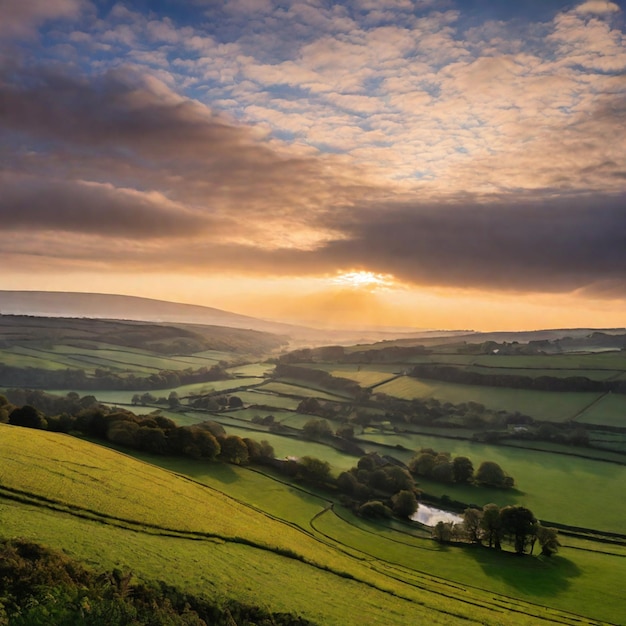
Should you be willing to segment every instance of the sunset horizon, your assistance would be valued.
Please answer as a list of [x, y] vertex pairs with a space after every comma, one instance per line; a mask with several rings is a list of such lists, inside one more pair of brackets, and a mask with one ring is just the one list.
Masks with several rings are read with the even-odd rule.
[[348, 2], [233, 0], [222, 2], [31, 0], [15, 6], [0, 4], [0, 134], [1, 138], [0, 207], [4, 236], [0, 248], [0, 289], [122, 294], [212, 307], [256, 317], [329, 328], [374, 327], [495, 330], [623, 327], [626, 322], [626, 186], [625, 99], [626, 41], [623, 3], [601, 0], [504, 3], [473, 0], [352, 0]]

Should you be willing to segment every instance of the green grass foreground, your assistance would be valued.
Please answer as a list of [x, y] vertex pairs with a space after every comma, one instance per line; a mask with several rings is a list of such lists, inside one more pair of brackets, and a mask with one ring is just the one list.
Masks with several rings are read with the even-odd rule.
[[369, 524], [330, 504], [322, 494], [309, 493], [270, 476], [242, 468], [162, 458], [163, 467], [103, 447], [68, 436], [0, 425], [0, 534], [6, 537], [24, 537], [61, 550], [97, 569], [128, 568], [143, 579], [161, 580], [186, 592], [220, 600], [231, 599], [270, 610], [295, 613], [319, 624], [496, 624], [560, 624], [619, 623], [626, 611], [626, 603], [616, 582], [626, 577], [626, 561], [621, 554], [595, 550], [589, 541], [550, 559], [517, 556], [470, 547], [440, 546], [429, 539]]

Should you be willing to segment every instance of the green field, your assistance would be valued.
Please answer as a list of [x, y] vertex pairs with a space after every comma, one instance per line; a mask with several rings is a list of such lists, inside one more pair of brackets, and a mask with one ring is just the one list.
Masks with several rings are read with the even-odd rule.
[[595, 403], [583, 412], [576, 416], [576, 421], [587, 424], [592, 424], [614, 426], [626, 428], [626, 394], [617, 394], [611, 393], [603, 396]]
[[[420, 487], [426, 491], [438, 496], [445, 494], [464, 502], [482, 505], [492, 501], [502, 505], [514, 503], [528, 506], [540, 519], [581, 527], [626, 534], [626, 502], [623, 497], [623, 489], [626, 482], [626, 466], [603, 461], [514, 447], [494, 446], [467, 441], [420, 435], [396, 435], [364, 434], [360, 439], [394, 446], [398, 444], [414, 450], [431, 447], [439, 451], [448, 451], [454, 456], [468, 456], [477, 468], [481, 462], [488, 460], [496, 462], [516, 480], [516, 490], [503, 490], [442, 484], [420, 478]], [[398, 451], [389, 453], [404, 460], [412, 456], [411, 452]]]
[[0, 515], [3, 535], [30, 538], [63, 551], [97, 568], [130, 568], [136, 575], [163, 580], [186, 590], [215, 598], [229, 597], [281, 611], [292, 611], [323, 625], [381, 624], [512, 624], [529, 625], [538, 623], [585, 624], [602, 620], [617, 623], [626, 609], [620, 586], [613, 583], [626, 575], [626, 560], [603, 552], [572, 550], [548, 560], [453, 546], [440, 547], [433, 542], [354, 519], [345, 511], [327, 509], [328, 501], [258, 473], [235, 467], [169, 459], [153, 459], [170, 468], [163, 469], [78, 439], [39, 431], [32, 431], [1, 425]]
[[[353, 380], [363, 387], [371, 387], [382, 383], [392, 378], [397, 374], [401, 372], [402, 368], [395, 365], [378, 365], [333, 364], [316, 364], [311, 365], [312, 368], [325, 371], [336, 377], [341, 377]], [[307, 366], [310, 364], [301, 364], [301, 366]]]
[[602, 394], [594, 392], [555, 392], [456, 384], [405, 376], [376, 387], [374, 391], [405, 399], [433, 397], [443, 402], [459, 403], [472, 401], [482, 404], [489, 409], [523, 413], [539, 420], [559, 422], [574, 418]]
[[260, 391], [265, 391], [290, 396], [294, 396], [302, 398], [312, 397], [324, 400], [343, 402], [347, 401], [345, 397], [310, 387], [305, 386], [304, 383], [300, 384], [293, 384], [286, 382], [268, 382], [259, 387]]
[[274, 364], [262, 363], [255, 363], [229, 368], [227, 368], [227, 372], [232, 375], [240, 377], [262, 377], [272, 372], [274, 368]]
[[260, 387], [253, 388], [255, 389], [244, 391], [238, 391], [237, 395], [241, 398], [244, 403], [250, 405], [258, 405], [272, 407], [271, 409], [260, 409], [261, 412], [272, 412], [273, 408], [280, 409], [288, 409], [295, 410], [300, 403], [300, 399], [284, 396], [277, 395], [276, 393], [263, 393]]

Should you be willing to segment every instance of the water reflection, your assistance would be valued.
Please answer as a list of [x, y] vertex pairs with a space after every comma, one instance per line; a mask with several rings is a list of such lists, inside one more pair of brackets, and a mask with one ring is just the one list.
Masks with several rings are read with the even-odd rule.
[[410, 518], [414, 521], [416, 521], [428, 526], [435, 526], [439, 521], [457, 523], [462, 523], [463, 519], [460, 515], [431, 506], [420, 503], [417, 512]]

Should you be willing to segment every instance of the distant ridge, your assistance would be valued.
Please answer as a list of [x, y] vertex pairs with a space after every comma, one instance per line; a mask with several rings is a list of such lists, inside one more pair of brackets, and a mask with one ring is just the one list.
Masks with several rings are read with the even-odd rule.
[[0, 314], [29, 315], [48, 317], [77, 317], [158, 322], [172, 322], [223, 326], [264, 331], [284, 335], [308, 331], [304, 327], [269, 321], [230, 312], [216, 308], [171, 302], [141, 297], [109, 294], [66, 292], [28, 291], [14, 291], [0, 290]]
[[395, 332], [391, 329], [354, 331], [348, 330], [321, 330], [303, 326], [261, 319], [211, 307], [178, 303], [134, 296], [95, 293], [0, 290], [0, 315], [29, 315], [45, 317], [59, 317], [105, 319], [209, 325], [221, 326], [267, 332], [289, 337], [293, 345], [353, 344], [400, 338], [416, 338], [425, 336], [459, 334], [444, 331], [408, 332]]

